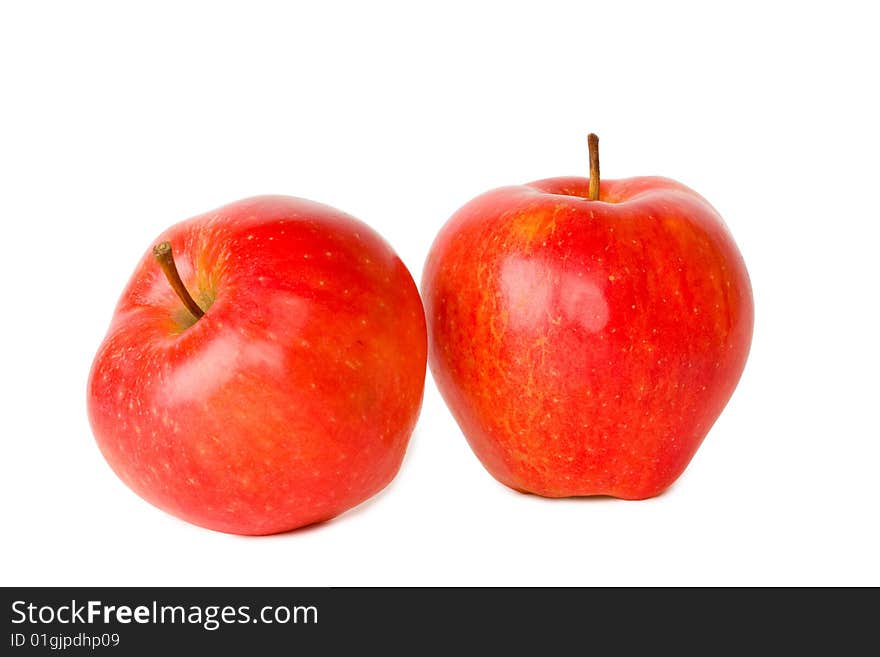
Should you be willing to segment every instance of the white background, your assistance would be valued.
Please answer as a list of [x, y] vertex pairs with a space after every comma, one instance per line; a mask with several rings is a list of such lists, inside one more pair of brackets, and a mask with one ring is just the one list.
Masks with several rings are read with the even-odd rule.
[[[2, 287], [0, 494], [2, 513], [0, 583], [7, 585], [737, 585], [880, 584], [878, 524], [880, 441], [876, 412], [880, 339], [877, 188], [880, 183], [876, 26], [864, 3], [698, 3], [552, 2], [530, 3], [303, 3], [3, 3], [0, 13], [0, 283]], [[496, 483], [475, 459], [428, 376], [422, 415], [399, 477], [379, 496], [325, 525], [271, 538], [236, 538], [191, 526], [148, 506], [117, 480], [94, 445], [85, 413], [85, 378], [116, 301], [139, 256], [165, 226], [247, 195], [284, 192], [334, 205], [368, 222], [391, 242], [417, 279], [434, 234], [457, 207], [489, 188], [557, 175], [587, 175], [586, 132], [600, 133], [604, 178], [657, 174], [678, 179], [706, 196], [725, 217], [749, 265], [757, 305], [753, 350], [740, 387], [684, 475], [665, 495], [649, 501], [549, 500], [517, 494]]]

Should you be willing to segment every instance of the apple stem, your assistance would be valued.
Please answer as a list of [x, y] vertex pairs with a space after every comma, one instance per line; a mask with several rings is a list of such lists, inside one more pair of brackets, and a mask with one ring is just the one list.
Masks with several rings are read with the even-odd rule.
[[595, 134], [591, 132], [588, 136], [588, 144], [590, 167], [589, 190], [589, 196], [590, 200], [599, 200], [600, 175], [598, 143], [600, 138]]
[[153, 253], [164, 273], [170, 285], [190, 313], [197, 319], [201, 318], [205, 313], [190, 294], [181, 279], [174, 260], [171, 244], [167, 240], [153, 247]]

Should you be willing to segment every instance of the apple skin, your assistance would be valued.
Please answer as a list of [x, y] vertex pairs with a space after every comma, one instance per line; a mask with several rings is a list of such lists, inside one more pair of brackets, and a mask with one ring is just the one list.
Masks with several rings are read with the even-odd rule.
[[647, 499], [666, 490], [684, 470], [732, 394], [746, 363], [753, 327], [753, 303], [749, 278], [741, 255], [718, 213], [701, 196], [673, 180], [651, 177], [600, 181], [600, 200], [589, 200], [587, 178], [561, 177], [489, 191], [463, 206], [443, 227], [432, 246], [423, 272], [422, 289], [428, 324], [430, 366], [439, 389], [477, 457], [496, 479], [515, 490], [551, 497], [604, 495], [627, 499]]
[[88, 414], [97, 443], [110, 466], [127, 485], [152, 504], [191, 523], [223, 532], [254, 535], [277, 533], [329, 519], [371, 497], [390, 482], [398, 470], [420, 410], [426, 369], [426, 329], [421, 301], [411, 275], [387, 243], [368, 226], [335, 209], [302, 199], [269, 195], [243, 200], [175, 225], [158, 237], [171, 243], [182, 280], [206, 314], [196, 322], [174, 293], [150, 250], [143, 256], [118, 304], [108, 332], [95, 357], [88, 381]]

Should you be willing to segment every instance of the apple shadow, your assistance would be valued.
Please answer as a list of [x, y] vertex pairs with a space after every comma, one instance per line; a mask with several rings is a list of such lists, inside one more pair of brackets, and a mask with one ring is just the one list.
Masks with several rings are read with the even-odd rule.
[[335, 516], [320, 520], [285, 531], [268, 534], [255, 534], [251, 535], [243, 534], [229, 534], [236, 538], [246, 540], [265, 540], [280, 539], [285, 537], [305, 535], [318, 530], [326, 525], [333, 524], [341, 518], [359, 513], [373, 504], [375, 500], [383, 495], [387, 489], [391, 487], [393, 480], [389, 484], [368, 499], [347, 510]]
[[232, 535], [244, 540], [263, 540], [282, 539], [286, 537], [305, 535], [316, 531], [329, 524], [334, 524], [342, 518], [349, 517], [360, 514], [374, 504], [395, 483], [393, 478], [385, 487], [367, 499], [335, 516], [317, 521], [286, 531], [267, 534], [243, 535]]
[[542, 502], [552, 504], [590, 504], [613, 503], [627, 503], [648, 502], [659, 499], [664, 498], [678, 485], [678, 480], [658, 494], [651, 497], [638, 499], [626, 499], [604, 494], [600, 495], [569, 496], [565, 497], [550, 497], [537, 494], [526, 490], [510, 487], [500, 482], [497, 482], [512, 494], [523, 495], [541, 500]]
[[[261, 535], [237, 535], [237, 537], [246, 540], [253, 540], [282, 539], [286, 537], [305, 535], [322, 528], [326, 525], [335, 523], [344, 518], [356, 517], [369, 509], [383, 497], [396, 485], [399, 478], [399, 474], [406, 466], [411, 450], [408, 446], [397, 472], [385, 486], [367, 499], [333, 517], [313, 522], [287, 531]], [[418, 438], [419, 431], [417, 426], [411, 435], [409, 440], [410, 446]]]

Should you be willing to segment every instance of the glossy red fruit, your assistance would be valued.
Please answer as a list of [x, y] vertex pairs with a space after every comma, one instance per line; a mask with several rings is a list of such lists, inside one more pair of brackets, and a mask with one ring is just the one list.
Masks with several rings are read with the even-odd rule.
[[679, 183], [660, 177], [601, 181], [599, 200], [590, 200], [588, 178], [557, 178], [491, 191], [466, 204], [444, 226], [430, 249], [422, 284], [429, 334], [429, 361], [439, 389], [477, 456], [493, 476], [512, 488], [551, 497], [601, 495], [638, 500], [660, 494], [682, 473], [732, 394], [745, 365], [752, 335], [753, 303], [748, 275], [741, 255], [717, 212], [699, 195]]
[[370, 227], [335, 209], [305, 200], [287, 197], [260, 197], [240, 201], [173, 226], [158, 239], [170, 243], [183, 283], [206, 314], [196, 321], [173, 291], [151, 251], [144, 254], [120, 300], [107, 335], [94, 360], [88, 384], [88, 412], [98, 445], [115, 472], [138, 494], [163, 510], [203, 527], [239, 534], [265, 534], [285, 531], [333, 517], [374, 495], [391, 481], [399, 467], [421, 406], [426, 363], [426, 336], [422, 305], [410, 274], [391, 248]]

